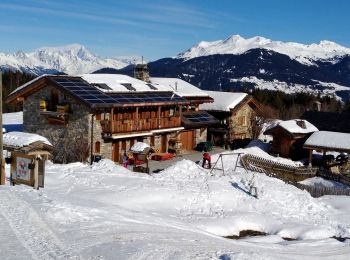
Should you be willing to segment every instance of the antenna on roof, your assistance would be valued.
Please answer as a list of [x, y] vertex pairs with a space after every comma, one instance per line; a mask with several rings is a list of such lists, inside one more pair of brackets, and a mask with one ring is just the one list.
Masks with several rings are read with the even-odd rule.
[[143, 64], [143, 56], [140, 57], [142, 57], [141, 64]]
[[175, 91], [177, 91], [178, 83], [179, 82], [175, 81]]

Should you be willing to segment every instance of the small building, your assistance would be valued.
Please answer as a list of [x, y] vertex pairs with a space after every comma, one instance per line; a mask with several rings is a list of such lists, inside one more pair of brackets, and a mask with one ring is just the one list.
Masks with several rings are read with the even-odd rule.
[[301, 119], [307, 120], [307, 121], [311, 123], [315, 126], [321, 131], [339, 132], [344, 133], [350, 133], [350, 113], [325, 112], [313, 111], [306, 111], [301, 115]]
[[313, 150], [321, 151], [325, 156], [327, 152], [341, 152], [339, 153], [345, 152], [350, 154], [350, 134], [346, 133], [335, 132], [325, 131], [319, 131], [313, 133], [306, 141], [303, 146], [305, 149], [309, 150], [309, 162], [313, 161], [312, 160], [312, 156]]
[[220, 121], [218, 124], [208, 129], [208, 140], [212, 142], [215, 145], [223, 145], [227, 140], [232, 141], [236, 139], [251, 139], [253, 136], [253, 121], [259, 112], [259, 106], [257, 101], [252, 97], [245, 93], [241, 93], [212, 91], [205, 91], [214, 99], [214, 103], [206, 103], [199, 106], [200, 109], [208, 112]]
[[11, 132], [4, 134], [3, 139], [4, 148], [7, 152], [6, 159], [7, 163], [11, 163], [11, 175], [10, 180], [12, 184], [25, 184], [33, 187], [37, 189], [44, 186], [45, 161], [49, 159], [53, 148], [50, 142], [44, 137], [35, 134], [19, 132]]
[[291, 158], [294, 160], [305, 158], [307, 155], [306, 151], [302, 148], [306, 140], [310, 135], [319, 130], [313, 125], [305, 120], [297, 119], [293, 119], [295, 120], [278, 121], [271, 125], [265, 130], [264, 135], [269, 135], [273, 136], [273, 139], [271, 149], [271, 153], [278, 155], [282, 157]]

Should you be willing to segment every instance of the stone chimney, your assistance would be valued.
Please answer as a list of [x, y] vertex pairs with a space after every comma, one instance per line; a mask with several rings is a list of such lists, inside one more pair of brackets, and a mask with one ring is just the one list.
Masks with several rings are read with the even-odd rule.
[[296, 120], [296, 124], [300, 127], [304, 129], [306, 129], [306, 125], [304, 120]]
[[149, 70], [149, 68], [147, 64], [136, 64], [134, 70], [134, 77], [137, 79], [150, 83]]

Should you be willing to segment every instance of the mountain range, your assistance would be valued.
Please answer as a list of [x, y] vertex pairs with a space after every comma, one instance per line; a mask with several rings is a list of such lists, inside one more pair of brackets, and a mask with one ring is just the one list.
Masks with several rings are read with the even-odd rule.
[[83, 46], [79, 44], [72, 44], [59, 47], [46, 47], [40, 48], [32, 52], [26, 53], [22, 51], [18, 51], [13, 54], [0, 53], [0, 67], [4, 70], [18, 70], [36, 75], [65, 73], [66, 74], [73, 75], [85, 73], [90, 73], [102, 68], [108, 67], [118, 69], [126, 66], [132, 63], [141, 59], [137, 57], [103, 58], [99, 57], [88, 50]]
[[[234, 35], [225, 40], [210, 42], [200, 42], [189, 49], [171, 58], [165, 58], [149, 63], [151, 75], [158, 77], [178, 77], [207, 90], [223, 90], [232, 91], [244, 89], [257, 88], [282, 91], [287, 93], [306, 92], [323, 95], [335, 95], [344, 101], [350, 99], [350, 49], [329, 41], [322, 41], [317, 44], [304, 45], [299, 43], [274, 41], [261, 37], [255, 37], [247, 39]], [[133, 64], [119, 70], [109, 69], [103, 69], [96, 73], [120, 73], [132, 75]]]
[[[253, 88], [280, 90], [288, 93], [301, 92], [308, 92], [324, 95], [333, 94], [345, 101], [350, 98], [350, 49], [330, 41], [322, 41], [317, 44], [313, 43], [309, 45], [291, 42], [274, 41], [259, 36], [246, 39], [238, 35], [234, 35], [226, 39], [210, 42], [202, 41], [189, 49], [173, 57], [160, 59], [149, 63], [151, 76], [164, 77], [178, 77], [198, 86], [203, 89], [214, 90], [237, 90]], [[64, 73], [72, 75], [86, 73], [119, 73], [132, 75], [135, 62], [135, 58], [101, 58], [89, 51], [82, 45], [75, 44], [61, 47], [51, 47], [41, 48], [30, 53], [18, 52], [14, 54], [6, 54], [0, 53], [0, 68], [25, 71], [38, 75], [46, 73]]]

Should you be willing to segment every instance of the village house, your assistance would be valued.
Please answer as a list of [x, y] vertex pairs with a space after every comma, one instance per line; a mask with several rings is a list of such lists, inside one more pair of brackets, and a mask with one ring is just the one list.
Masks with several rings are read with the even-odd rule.
[[226, 141], [230, 142], [239, 139], [253, 139], [255, 118], [259, 111], [259, 106], [256, 100], [252, 97], [245, 93], [241, 93], [212, 91], [205, 91], [214, 99], [214, 103], [205, 103], [200, 105], [199, 109], [209, 112], [213, 116], [221, 122], [213, 127], [208, 128], [208, 139], [215, 145], [223, 145]]
[[[188, 108], [192, 103], [168, 86], [139, 80], [128, 76], [115, 74], [87, 74], [80, 76], [63, 76], [43, 75], [18, 88], [9, 95], [7, 99], [9, 103], [23, 102], [23, 128], [24, 132], [36, 133], [46, 137], [51, 141], [54, 147], [53, 156], [58, 161], [65, 162], [83, 160], [97, 154], [119, 163], [123, 151], [128, 151], [135, 142], [139, 141], [147, 143], [160, 152], [167, 152], [170, 148], [174, 151], [182, 151], [182, 131], [186, 132], [187, 126], [182, 126], [182, 121], [190, 120], [194, 126], [198, 123], [207, 122], [200, 126], [206, 128], [211, 122], [216, 123], [215, 119], [199, 111], [193, 111], [193, 117], [184, 119]], [[190, 148], [205, 137], [197, 137], [196, 131], [202, 131], [193, 126], [193, 144], [184, 148]], [[202, 96], [202, 102], [213, 100], [207, 96]]]
[[282, 121], [277, 121], [273, 124], [272, 124], [264, 131], [264, 135], [269, 135], [273, 136], [273, 139], [271, 149], [271, 153], [283, 157], [290, 158], [294, 160], [305, 158], [308, 156], [307, 151], [302, 148], [306, 140], [310, 135], [319, 130], [313, 125], [305, 120], [297, 119], [292, 120]]

